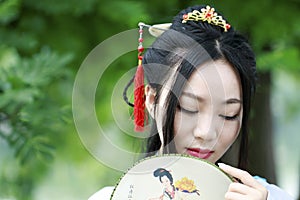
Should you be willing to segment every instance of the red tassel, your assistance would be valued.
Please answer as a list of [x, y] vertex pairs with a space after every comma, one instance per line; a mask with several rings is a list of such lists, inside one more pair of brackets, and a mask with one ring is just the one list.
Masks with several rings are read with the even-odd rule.
[[143, 60], [142, 54], [144, 50], [143, 43], [142, 45], [143, 39], [143, 24], [139, 23], [139, 27], [140, 27], [139, 32], [139, 36], [138, 57], [138, 65], [134, 80], [134, 117], [135, 131], [138, 132], [144, 132], [145, 114], [145, 108], [144, 79], [144, 73], [142, 65], [142, 58]]
[[144, 80], [144, 73], [143, 68], [141, 64], [140, 63], [135, 74], [134, 85], [135, 89], [134, 90], [134, 113], [135, 131], [138, 132], [142, 132], [144, 131], [145, 111], [145, 107]]

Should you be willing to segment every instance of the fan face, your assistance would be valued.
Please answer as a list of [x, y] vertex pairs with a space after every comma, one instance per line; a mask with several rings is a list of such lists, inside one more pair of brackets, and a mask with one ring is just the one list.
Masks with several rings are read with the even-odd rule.
[[148, 158], [138, 163], [134, 166], [121, 178], [114, 191], [111, 198], [113, 200], [150, 200], [161, 199], [165, 200], [173, 199], [196, 200], [223, 200], [224, 196], [228, 189], [229, 185], [233, 180], [216, 166], [204, 160], [188, 156], [174, 155], [165, 155], [163, 156], [157, 156]]

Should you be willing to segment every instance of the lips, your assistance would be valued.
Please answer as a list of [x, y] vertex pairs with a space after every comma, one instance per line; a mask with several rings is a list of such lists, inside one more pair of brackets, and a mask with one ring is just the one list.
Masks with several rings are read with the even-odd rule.
[[197, 157], [202, 159], [206, 159], [210, 157], [210, 156], [215, 152], [207, 149], [195, 148], [187, 148], [187, 154], [191, 155], [192, 156]]

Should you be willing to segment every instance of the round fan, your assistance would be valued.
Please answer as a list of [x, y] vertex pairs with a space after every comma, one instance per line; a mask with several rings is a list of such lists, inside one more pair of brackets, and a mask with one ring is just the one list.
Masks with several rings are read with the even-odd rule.
[[168, 200], [173, 199], [177, 200], [181, 199], [188, 200], [223, 200], [226, 192], [230, 183], [234, 180], [215, 165], [199, 158], [183, 155], [164, 155], [162, 156], [156, 156], [147, 158], [137, 163], [129, 170], [124, 175], [117, 184], [111, 197], [112, 200]]

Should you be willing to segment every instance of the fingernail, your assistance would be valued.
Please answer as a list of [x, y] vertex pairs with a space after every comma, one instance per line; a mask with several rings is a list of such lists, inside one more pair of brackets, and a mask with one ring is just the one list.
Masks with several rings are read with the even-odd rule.
[[223, 163], [217, 163], [217, 165], [221, 168], [228, 166], [227, 165]]

